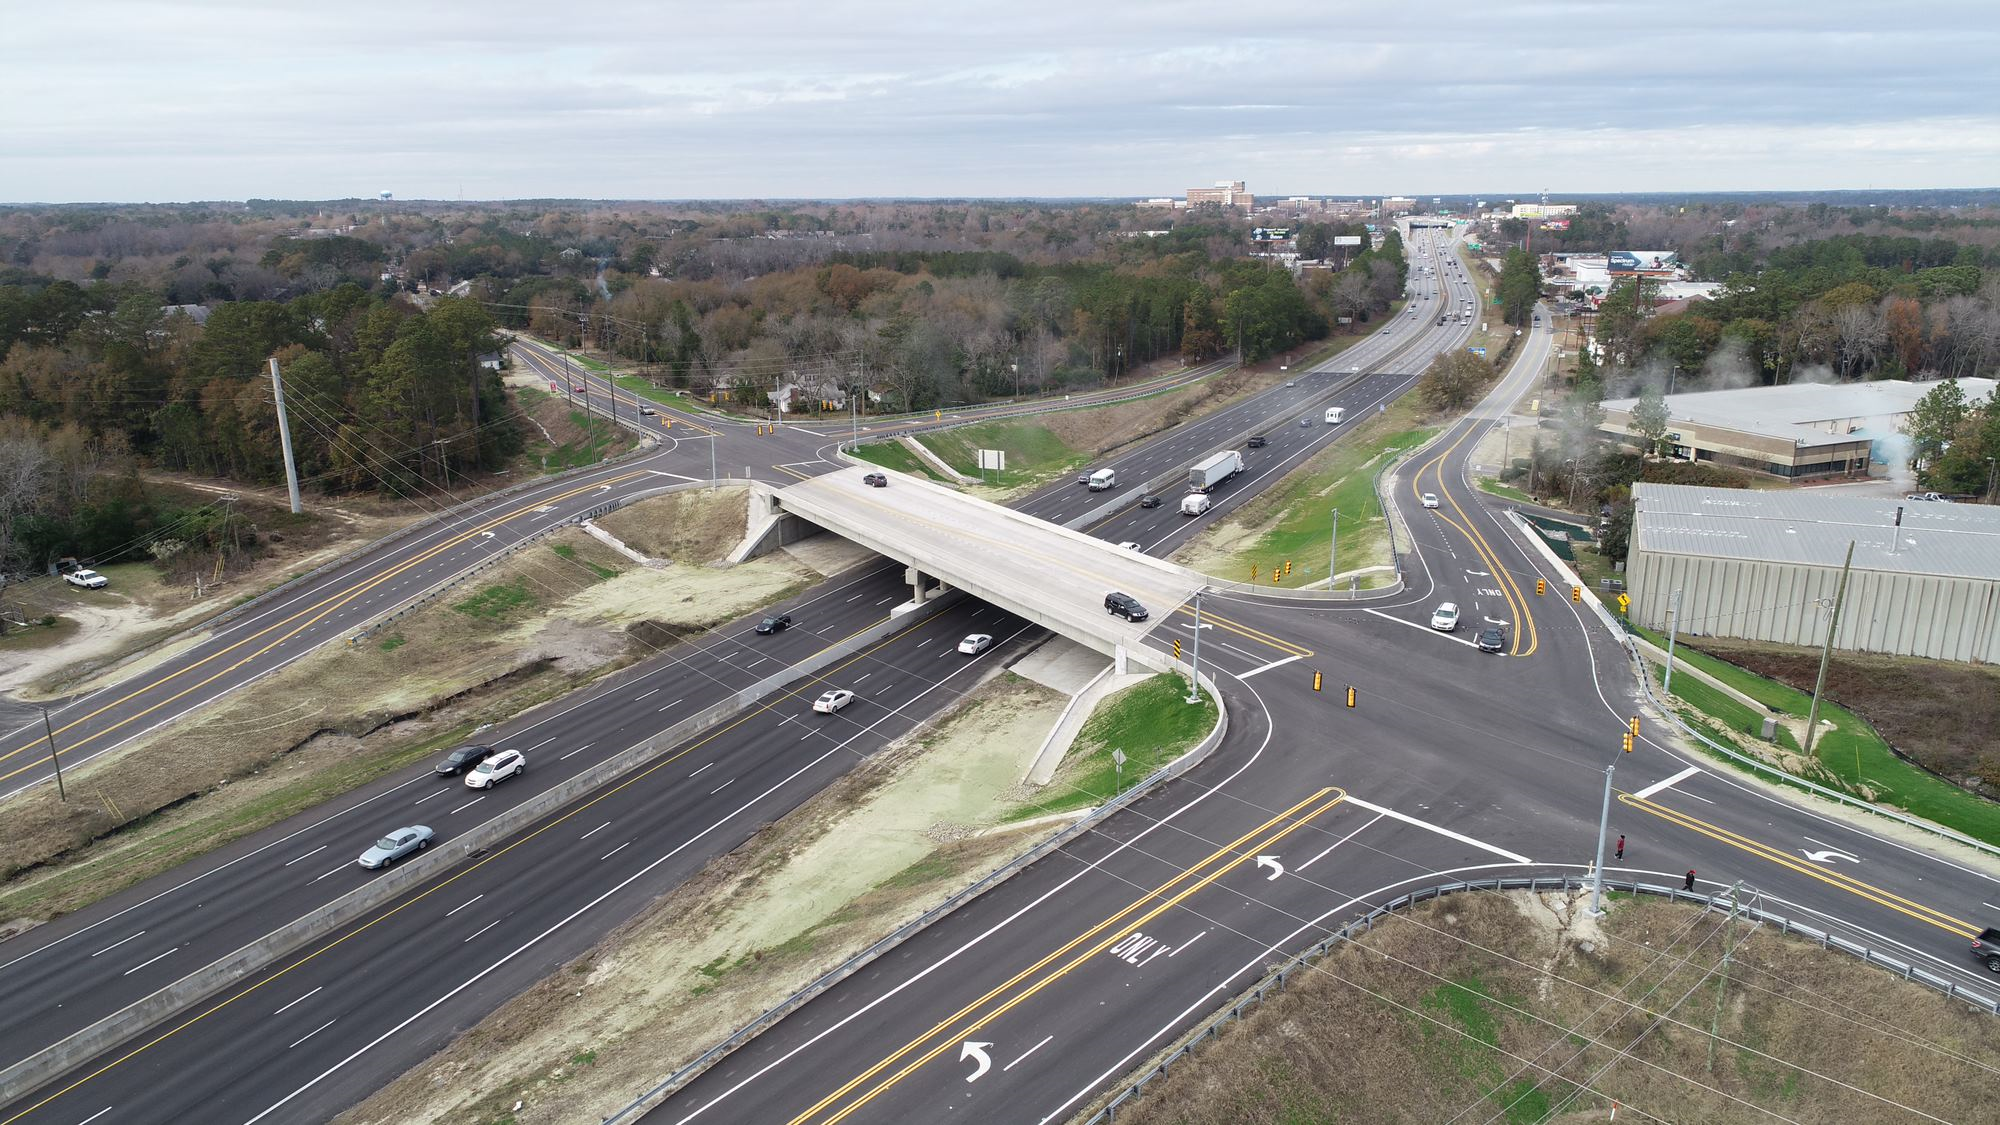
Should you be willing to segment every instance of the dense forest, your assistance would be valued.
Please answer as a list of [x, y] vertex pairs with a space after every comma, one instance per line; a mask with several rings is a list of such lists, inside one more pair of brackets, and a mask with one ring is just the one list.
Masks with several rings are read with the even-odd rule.
[[[523, 447], [516, 406], [480, 357], [498, 348], [495, 329], [522, 328], [628, 357], [659, 383], [727, 399], [760, 414], [783, 392], [802, 407], [864, 388], [874, 409], [906, 410], [1098, 383], [1163, 362], [1197, 362], [1238, 351], [1250, 362], [1303, 346], [1333, 330], [1360, 331], [1401, 295], [1407, 273], [1399, 241], [1299, 275], [1254, 256], [1243, 217], [1212, 208], [1160, 222], [1125, 206], [997, 204], [659, 205], [346, 204], [320, 209], [253, 200], [249, 205], [19, 208], [0, 211], [0, 510], [0, 570], [38, 570], [63, 553], [108, 559], [143, 542], [151, 512], [130, 468], [181, 470], [260, 485], [282, 480], [267, 359], [281, 360], [300, 471], [313, 488], [415, 495], [470, 471], [503, 468]], [[1360, 228], [1319, 225], [1300, 231], [1302, 241], [1327, 246]], [[89, 473], [68, 473], [86, 448]]]

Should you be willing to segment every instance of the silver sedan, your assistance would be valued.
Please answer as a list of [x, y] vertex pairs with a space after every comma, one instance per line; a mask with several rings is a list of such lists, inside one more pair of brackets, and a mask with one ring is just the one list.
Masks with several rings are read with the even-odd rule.
[[433, 830], [427, 826], [417, 825], [392, 830], [359, 856], [357, 862], [362, 868], [373, 869], [386, 868], [398, 860], [427, 848], [434, 835]]

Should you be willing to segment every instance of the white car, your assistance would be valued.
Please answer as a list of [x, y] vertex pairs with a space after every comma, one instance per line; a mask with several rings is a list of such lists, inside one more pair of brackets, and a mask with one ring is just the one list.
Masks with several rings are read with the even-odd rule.
[[503, 780], [520, 775], [525, 769], [525, 757], [519, 750], [504, 750], [493, 754], [468, 771], [464, 779], [464, 785], [474, 789], [491, 788]]
[[108, 585], [108, 579], [93, 570], [87, 569], [80, 569], [63, 574], [64, 580], [72, 585], [85, 588], [96, 589], [103, 588]]
[[1422, 494], [1422, 506], [1427, 509], [1439, 509], [1439, 500], [1435, 494], [1429, 492]]
[[972, 634], [965, 637], [958, 645], [958, 652], [962, 654], [975, 655], [985, 651], [993, 644], [993, 636], [986, 634]]
[[852, 690], [838, 689], [825, 692], [812, 705], [813, 712], [831, 714], [842, 709], [854, 700], [855, 694]]
[[1139, 543], [1132, 541], [1123, 541], [1117, 545], [1122, 549], [1135, 552], [1142, 552], [1143, 548]]
[[1455, 632], [1458, 627], [1460, 614], [1456, 604], [1447, 602], [1442, 604], [1434, 611], [1430, 623], [1431, 628], [1441, 631], [1450, 632]]

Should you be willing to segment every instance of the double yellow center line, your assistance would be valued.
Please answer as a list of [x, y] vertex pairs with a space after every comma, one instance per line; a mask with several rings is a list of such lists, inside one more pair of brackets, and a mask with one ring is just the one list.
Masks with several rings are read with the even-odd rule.
[[1080, 934], [945, 1019], [839, 1087], [793, 1119], [791, 1125], [819, 1119], [829, 1125], [840, 1122], [924, 1066], [1145, 925], [1339, 805], [1346, 797], [1345, 791], [1330, 787], [1321, 789], [1229, 843]]
[[1632, 794], [1619, 793], [1620, 802], [1702, 836], [1729, 845], [1756, 857], [1803, 875], [1911, 918], [1967, 939], [1976, 937], [1981, 930], [1978, 926], [1837, 871], [1824, 868], [1788, 852], [1699, 819], [1678, 810]]

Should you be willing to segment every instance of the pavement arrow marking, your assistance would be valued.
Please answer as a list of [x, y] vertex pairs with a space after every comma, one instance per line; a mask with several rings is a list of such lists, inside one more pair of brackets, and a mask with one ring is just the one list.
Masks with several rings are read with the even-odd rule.
[[991, 1061], [986, 1051], [994, 1044], [988, 1042], [966, 1041], [961, 1047], [961, 1062], [970, 1057], [977, 1061], [976, 1069], [965, 1079], [969, 1083], [975, 1081], [986, 1073], [991, 1068]]
[[1804, 849], [1800, 849], [1802, 856], [1816, 863], [1828, 863], [1835, 858], [1844, 859], [1853, 863], [1860, 863], [1859, 858], [1844, 852], [1832, 849], [1817, 852]]
[[1267, 881], [1273, 881], [1281, 877], [1284, 873], [1284, 869], [1278, 857], [1271, 855], [1260, 855], [1255, 858], [1257, 866], [1271, 868], [1271, 874], [1267, 877]]

